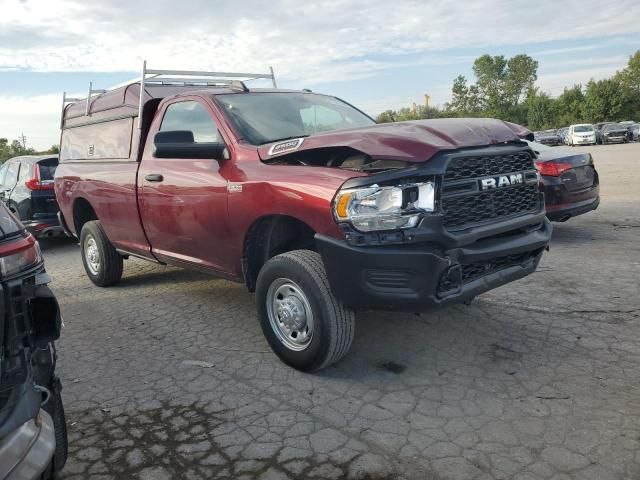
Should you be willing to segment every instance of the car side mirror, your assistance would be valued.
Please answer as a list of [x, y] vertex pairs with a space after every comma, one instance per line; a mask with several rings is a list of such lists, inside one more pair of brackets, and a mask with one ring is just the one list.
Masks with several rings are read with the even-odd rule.
[[159, 158], [208, 159], [221, 160], [229, 157], [224, 143], [217, 142], [195, 143], [193, 132], [185, 130], [183, 131], [161, 131], [156, 133], [154, 137], [154, 144], [153, 157]]

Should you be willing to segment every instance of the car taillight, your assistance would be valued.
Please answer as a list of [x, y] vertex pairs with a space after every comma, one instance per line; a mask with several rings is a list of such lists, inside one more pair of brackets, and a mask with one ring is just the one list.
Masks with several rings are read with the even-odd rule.
[[9, 245], [0, 251], [0, 274], [4, 278], [9, 277], [23, 270], [25, 270], [42, 262], [42, 254], [38, 242], [30, 235], [13, 244]]
[[40, 174], [39, 164], [35, 162], [33, 169], [32, 178], [25, 182], [26, 187], [31, 190], [50, 190], [54, 189], [54, 185], [52, 181], [47, 181], [45, 182], [41, 181]]
[[552, 176], [559, 176], [568, 170], [574, 167], [571, 163], [561, 162], [545, 161], [547, 162], [536, 162], [535, 165], [537, 169], [541, 175]]

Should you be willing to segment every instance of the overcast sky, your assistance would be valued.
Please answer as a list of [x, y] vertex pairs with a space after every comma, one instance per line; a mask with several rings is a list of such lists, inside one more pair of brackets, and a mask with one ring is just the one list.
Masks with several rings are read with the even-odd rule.
[[526, 53], [540, 61], [538, 86], [554, 95], [561, 93], [563, 87], [609, 76], [626, 64], [629, 56], [640, 47], [640, 4], [635, 0], [522, 1], [510, 0], [448, 1], [386, 0], [234, 0], [149, 0], [0, 0], [0, 137], [17, 138], [23, 131], [30, 147], [45, 148], [57, 142], [61, 92], [83, 93], [91, 80], [101, 89], [135, 76], [145, 58], [151, 68], [247, 71], [263, 72], [273, 65], [280, 87], [306, 88], [338, 95], [374, 115], [382, 111], [421, 102], [427, 92], [435, 105], [448, 101], [452, 81], [459, 73], [471, 77], [472, 60], [485, 53], [511, 55]]

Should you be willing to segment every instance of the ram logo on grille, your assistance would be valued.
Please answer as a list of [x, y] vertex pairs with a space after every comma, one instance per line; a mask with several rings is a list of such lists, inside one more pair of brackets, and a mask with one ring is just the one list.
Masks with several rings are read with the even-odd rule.
[[485, 190], [497, 188], [505, 187], [513, 185], [524, 184], [524, 176], [521, 172], [516, 174], [504, 175], [480, 179], [481, 190]]

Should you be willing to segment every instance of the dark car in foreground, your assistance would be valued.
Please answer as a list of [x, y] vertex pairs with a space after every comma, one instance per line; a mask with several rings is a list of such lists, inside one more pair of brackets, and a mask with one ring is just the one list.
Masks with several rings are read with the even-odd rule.
[[600, 131], [600, 143], [604, 144], [613, 143], [625, 143], [629, 141], [628, 134], [629, 128], [628, 130], [627, 126], [616, 123], [608, 123], [603, 125]]
[[21, 221], [29, 231], [38, 237], [57, 235], [63, 233], [57, 215], [59, 209], [55, 196], [53, 179], [55, 171], [58, 165], [58, 157], [54, 155], [45, 155], [43, 156], [27, 156], [15, 157], [6, 161], [0, 168], [0, 198]]
[[562, 140], [557, 130], [551, 129], [550, 130], [540, 131], [535, 132], [534, 135], [535, 141], [545, 145], [554, 146], [562, 144]]
[[62, 322], [56, 298], [47, 286], [49, 278], [45, 271], [42, 257], [38, 243], [15, 218], [4, 205], [0, 205], [0, 448], [0, 479], [22, 480], [39, 479], [47, 480], [61, 470], [67, 458], [67, 440], [65, 419], [61, 396], [61, 384], [55, 373], [56, 353], [54, 342], [59, 336]]
[[563, 222], [571, 218], [596, 209], [599, 204], [599, 179], [591, 154], [587, 152], [578, 152], [564, 148], [553, 149], [535, 142], [528, 143], [537, 155], [536, 167], [540, 175], [540, 189], [545, 195], [545, 204], [548, 218], [553, 221]]

